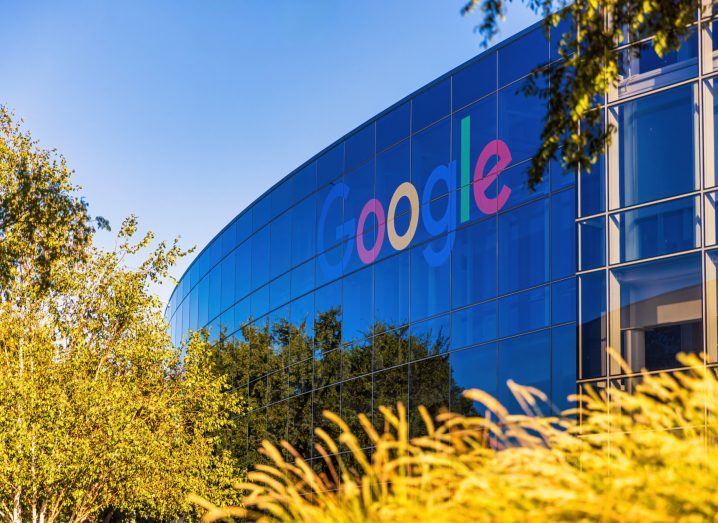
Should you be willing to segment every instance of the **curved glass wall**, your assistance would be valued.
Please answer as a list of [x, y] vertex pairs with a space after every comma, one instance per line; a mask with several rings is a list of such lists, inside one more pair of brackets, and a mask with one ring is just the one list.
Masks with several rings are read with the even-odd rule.
[[[535, 67], [557, 57], [542, 27], [535, 26], [482, 54], [381, 113], [301, 166], [241, 213], [201, 252], [181, 279], [167, 307], [174, 342], [180, 343], [188, 331], [205, 327], [234, 363], [234, 385], [245, 390], [249, 401], [245, 438], [237, 444], [253, 463], [260, 439], [290, 439], [305, 456], [311, 456], [313, 427], [329, 428], [320, 413], [330, 408], [356, 425], [356, 413], [364, 413], [379, 424], [378, 405], [401, 402], [409, 406], [411, 431], [419, 431], [417, 404], [469, 413], [476, 408], [460, 396], [463, 389], [478, 387], [493, 393], [511, 409], [519, 410], [506, 385], [508, 379], [542, 389], [550, 400], [545, 410], [566, 408], [566, 396], [576, 390], [576, 382], [623, 387], [635, 370], [676, 368], [675, 353], [708, 351], [710, 361], [717, 361], [715, 190], [715, 110], [712, 20], [700, 21], [683, 51], [660, 60], [648, 52], [633, 55], [624, 47], [620, 86], [606, 95], [605, 118], [620, 130], [604, 158], [578, 180], [552, 163], [544, 181], [532, 192], [526, 185], [527, 164], [539, 145], [544, 101], [518, 93], [524, 77]], [[630, 369], [613, 368], [606, 349], [609, 344], [620, 350]]]

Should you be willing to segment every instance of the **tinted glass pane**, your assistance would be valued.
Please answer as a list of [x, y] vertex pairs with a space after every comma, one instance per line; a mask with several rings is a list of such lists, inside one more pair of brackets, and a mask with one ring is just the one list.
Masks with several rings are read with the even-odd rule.
[[544, 199], [515, 209], [499, 216], [499, 290], [500, 294], [506, 293], [546, 282], [548, 278], [548, 201]]
[[499, 84], [501, 86], [528, 74], [537, 67], [546, 64], [549, 58], [549, 44], [543, 27], [539, 27], [498, 49], [498, 66]]
[[498, 371], [499, 391], [498, 398], [505, 407], [512, 413], [523, 413], [522, 409], [507, 385], [507, 380], [512, 380], [520, 385], [534, 387], [548, 394], [550, 393], [550, 332], [546, 330], [540, 332], [517, 337], [502, 341], [499, 346]]
[[252, 253], [252, 288], [255, 289], [266, 283], [269, 279], [270, 241], [270, 228], [266, 227], [254, 234], [251, 241]]
[[411, 103], [407, 102], [393, 110], [379, 119], [376, 123], [376, 150], [380, 151], [394, 144], [404, 138], [408, 136], [410, 128], [410, 119]]
[[538, 151], [545, 112], [545, 101], [535, 96], [529, 96], [517, 91], [518, 87], [514, 84], [499, 91], [498, 100], [499, 107], [498, 114], [498, 132], [499, 138], [506, 143], [511, 152], [512, 163], [520, 162], [533, 156]]
[[299, 201], [316, 190], [316, 162], [312, 162], [294, 174], [291, 179], [292, 193], [293, 201]]
[[581, 354], [581, 378], [594, 378], [606, 375], [606, 345], [607, 341], [606, 310], [606, 284], [604, 271], [593, 272], [579, 277], [580, 292], [579, 297], [579, 339]]
[[418, 410], [419, 405], [423, 405], [432, 417], [449, 408], [450, 365], [448, 356], [439, 356], [412, 363], [409, 370], [410, 381], [409, 386], [409, 425], [410, 435], [415, 436], [427, 434], [426, 426]]
[[253, 231], [256, 231], [268, 223], [271, 217], [271, 202], [270, 197], [266, 196], [256, 202], [252, 207], [252, 215]]
[[321, 187], [337, 178], [344, 171], [344, 143], [342, 142], [323, 154], [317, 161], [317, 187]]
[[559, 324], [574, 321], [576, 320], [577, 301], [576, 286], [576, 281], [573, 277], [561, 282], [553, 284], [551, 288], [551, 308], [552, 324]]
[[[411, 249], [411, 305], [410, 316], [413, 321], [441, 312], [448, 310], [450, 294], [450, 263], [445, 263], [438, 266], [429, 265], [421, 247]], [[430, 243], [430, 244], [443, 242], [441, 239]]]
[[551, 279], [560, 279], [576, 272], [576, 233], [575, 219], [576, 215], [575, 208], [575, 191], [572, 189], [552, 195], [551, 200]]
[[221, 288], [220, 309], [223, 311], [232, 305], [234, 301], [234, 290], [236, 270], [235, 269], [235, 254], [233, 253], [223, 260], [221, 264]]
[[289, 302], [290, 298], [290, 274], [286, 274], [271, 282], [269, 286], [270, 288], [270, 310], [274, 309]]
[[531, 200], [541, 197], [549, 192], [549, 182], [550, 178], [548, 168], [542, 181], [536, 185], [533, 190], [529, 187], [528, 178], [528, 173], [531, 162], [525, 162], [511, 167], [505, 170], [501, 173], [501, 179], [504, 184], [511, 188], [511, 193], [506, 205], [503, 207], [506, 209]]
[[497, 336], [497, 306], [496, 301], [492, 301], [459, 310], [452, 313], [451, 327], [451, 345], [452, 349], [456, 349], [486, 342], [496, 338]]
[[551, 401], [559, 412], [572, 407], [574, 404], [568, 400], [568, 396], [576, 393], [576, 324], [571, 324], [552, 329], [551, 356], [552, 377], [551, 390]]
[[483, 415], [486, 410], [484, 406], [475, 403], [463, 397], [462, 393], [466, 390], [479, 389], [490, 394], [495, 397], [498, 391], [497, 380], [497, 344], [489, 344], [482, 346], [451, 353], [450, 357], [451, 365], [451, 410], [468, 416]]
[[496, 61], [496, 53], [490, 53], [477, 61], [467, 66], [455, 74], [453, 78], [453, 88], [452, 103], [455, 110], [464, 106], [496, 90], [497, 86], [496, 79], [497, 72]]
[[343, 333], [344, 341], [350, 341], [368, 336], [373, 317], [372, 267], [368, 267], [343, 278], [343, 312], [344, 316]]
[[408, 322], [409, 310], [409, 253], [404, 252], [373, 265], [374, 266], [375, 321], [390, 326], [399, 326]]
[[[449, 164], [450, 148], [450, 120], [446, 119], [432, 127], [415, 135], [412, 140], [412, 152], [411, 179], [418, 192], [422, 191], [429, 177], [436, 167]], [[445, 192], [447, 187], [441, 187]], [[441, 193], [436, 193], [432, 196], [437, 196]]]
[[[348, 188], [348, 192], [344, 201], [344, 211], [345, 221], [353, 220], [356, 223], [365, 205], [374, 195], [373, 187], [374, 175], [374, 162], [370, 161], [344, 175], [343, 181]], [[369, 241], [365, 242], [370, 245]]]
[[410, 329], [411, 347], [411, 358], [415, 360], [433, 356], [448, 351], [450, 346], [450, 336], [451, 332], [450, 323], [450, 317], [448, 314], [442, 316], [436, 317], [411, 325]]
[[378, 409], [379, 406], [387, 406], [396, 408], [396, 403], [400, 401], [408, 406], [408, 364], [398, 367], [374, 374], [374, 413], [375, 425], [383, 426], [384, 422], [383, 416]]
[[421, 129], [450, 113], [450, 108], [451, 88], [450, 79], [446, 79], [438, 84], [431, 87], [414, 98], [412, 104], [412, 127], [414, 131]]
[[292, 212], [282, 214], [270, 224], [270, 265], [269, 278], [272, 279], [288, 271], [291, 265], [292, 229]]
[[[374, 348], [374, 370], [380, 370], [409, 362], [410, 344], [407, 327], [389, 331], [384, 331], [384, 326], [378, 326], [377, 335], [373, 338]], [[371, 362], [371, 344], [364, 343], [363, 345], [369, 345], [369, 351], [364, 350], [363, 347], [352, 347], [352, 350], [345, 362], [349, 360], [350, 371], [359, 374], [370, 372], [372, 367]]]
[[496, 296], [497, 284], [496, 219], [491, 218], [457, 231], [451, 259], [452, 273], [452, 304], [455, 308], [487, 299]]
[[700, 197], [691, 197], [640, 208], [615, 215], [612, 219], [618, 220], [620, 239], [620, 251], [618, 259], [612, 259], [613, 263], [629, 261], [687, 250], [700, 246]]
[[581, 216], [588, 216], [605, 211], [605, 167], [604, 158], [602, 155], [590, 169], [581, 171], [580, 180], [580, 191], [579, 195]]
[[251, 277], [252, 245], [251, 240], [242, 244], [235, 252], [235, 301], [249, 294], [251, 287]]
[[627, 206], [692, 191], [698, 187], [694, 158], [694, 116], [693, 85], [686, 85], [623, 104], [617, 109], [618, 133], [616, 144], [619, 168], [619, 188], [617, 201], [612, 201], [612, 208]]
[[605, 216], [600, 216], [589, 220], [579, 222], [578, 227], [580, 238], [580, 270], [588, 270], [599, 267], [605, 264], [606, 239], [605, 232]]
[[549, 298], [550, 289], [548, 285], [508, 296], [499, 300], [499, 337], [505, 337], [549, 326], [550, 304]]
[[678, 353], [698, 353], [703, 349], [702, 320], [701, 258], [699, 253], [627, 267], [615, 270], [613, 274], [620, 287], [620, 306], [621, 355], [633, 370], [637, 371], [641, 369], [656, 370], [680, 366], [676, 359]]
[[291, 255], [291, 260], [293, 266], [313, 256], [315, 252], [316, 218], [316, 200], [315, 196], [311, 196], [298, 204], [291, 212], [291, 238], [292, 242]]
[[374, 124], [372, 123], [355, 133], [346, 140], [345, 150], [346, 160], [346, 169], [351, 169], [374, 154], [374, 143], [375, 139], [374, 132]]
[[293, 201], [292, 193], [293, 187], [291, 183], [291, 179], [285, 180], [271, 190], [270, 196], [271, 204], [271, 214], [273, 218], [286, 211], [291, 205]]
[[402, 183], [410, 180], [410, 150], [409, 141], [407, 140], [377, 156], [376, 165], [375, 197], [381, 202], [385, 209], [388, 209], [389, 203], [394, 192], [398, 186]]

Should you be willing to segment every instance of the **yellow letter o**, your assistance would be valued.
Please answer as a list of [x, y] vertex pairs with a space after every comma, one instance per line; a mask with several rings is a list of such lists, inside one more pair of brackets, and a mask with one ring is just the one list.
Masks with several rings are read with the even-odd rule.
[[[404, 182], [395, 191], [390, 202], [387, 218], [387, 232], [389, 241], [395, 250], [404, 250], [409, 244], [415, 235], [418, 223], [419, 215], [419, 200], [417, 192], [414, 186], [409, 182]], [[395, 228], [395, 214], [398, 203], [402, 197], [406, 197], [409, 201], [411, 214], [409, 227], [403, 235], [398, 235]]]

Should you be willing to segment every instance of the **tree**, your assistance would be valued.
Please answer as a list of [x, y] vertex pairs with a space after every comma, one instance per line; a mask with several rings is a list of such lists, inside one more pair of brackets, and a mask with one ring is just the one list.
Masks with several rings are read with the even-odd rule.
[[[572, 2], [547, 0], [522, 0], [532, 11], [545, 17], [544, 24], [548, 35], [552, 27], [557, 27], [561, 37], [557, 47], [560, 59], [550, 64], [543, 64], [534, 71], [522, 88], [525, 94], [541, 97], [547, 101], [541, 146], [533, 158], [529, 170], [529, 183], [531, 188], [541, 181], [548, 163], [559, 157], [566, 168], [575, 171], [589, 168], [603, 152], [615, 130], [612, 124], [604, 125], [598, 99], [619, 81], [621, 54], [615, 50], [617, 46], [629, 42], [641, 42], [625, 51], [635, 56], [646, 46], [651, 46], [659, 56], [679, 48], [688, 35], [699, 12], [706, 13], [711, 4], [695, 0], [576, 0]], [[477, 30], [483, 38], [482, 43], [485, 47], [498, 32], [498, 21], [506, 15], [507, 3], [503, 0], [469, 0], [462, 9], [462, 15], [480, 10], [482, 18]], [[654, 37], [649, 41], [640, 41], [650, 36]]]
[[[149, 233], [136, 242], [137, 221], [131, 217], [120, 226], [117, 249], [107, 253], [92, 247], [92, 228], [86, 205], [75, 196], [66, 164], [32, 142], [3, 110], [0, 116], [2, 135], [2, 175], [7, 179], [28, 177], [0, 199], [0, 216], [8, 216], [6, 233], [0, 240], [0, 264], [3, 268], [0, 306], [0, 521], [89, 521], [121, 512], [137, 516], [169, 519], [192, 514], [186, 497], [189, 492], [202, 492], [219, 500], [238, 500], [230, 482], [240, 474], [235, 459], [224, 446], [227, 431], [233, 430], [233, 418], [243, 410], [238, 394], [228, 392], [228, 378], [219, 370], [205, 333], [194, 333], [182, 348], [172, 346], [159, 299], [148, 291], [151, 283], [166, 277], [168, 269], [182, 253], [176, 241], [170, 245], [162, 242], [135, 268], [128, 268], [127, 256], [138, 258], [154, 239]], [[22, 207], [25, 194], [37, 201]]]

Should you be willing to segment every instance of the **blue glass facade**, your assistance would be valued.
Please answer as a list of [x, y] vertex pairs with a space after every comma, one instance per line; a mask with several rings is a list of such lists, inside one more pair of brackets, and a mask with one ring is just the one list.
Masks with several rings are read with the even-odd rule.
[[[249, 398], [245, 440], [237, 444], [253, 462], [260, 439], [291, 439], [305, 456], [312, 453], [312, 427], [330, 428], [320, 413], [326, 408], [342, 414], [353, 424], [359, 412], [378, 420], [377, 406], [401, 401], [409, 406], [412, 430], [418, 430], [417, 404], [469, 413], [475, 407], [461, 396], [462, 389], [479, 387], [494, 394], [511, 409], [519, 409], [506, 385], [507, 379], [542, 389], [550, 400], [545, 409], [563, 409], [578, 383], [618, 384], [627, 371], [613, 368], [605, 347], [617, 346], [635, 370], [676, 367], [674, 353], [715, 347], [715, 294], [705, 282], [716, 275], [710, 245], [715, 245], [714, 120], [712, 57], [698, 59], [699, 44], [662, 61], [651, 55], [627, 56], [621, 83], [601, 111], [620, 131], [603, 160], [577, 178], [553, 163], [535, 191], [527, 188], [526, 168], [539, 143], [545, 102], [517, 91], [533, 67], [557, 57], [542, 28], [536, 26], [491, 49], [396, 104], [309, 160], [241, 213], [198, 255], [175, 289], [167, 310], [174, 342], [180, 343], [188, 331], [204, 327], [238, 365], [234, 382]], [[710, 54], [707, 25], [694, 38]]]

